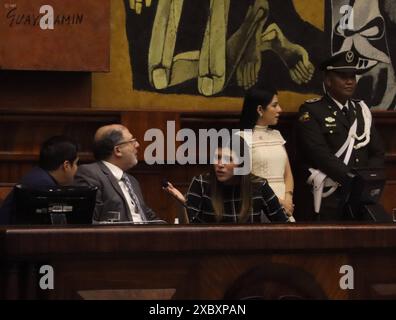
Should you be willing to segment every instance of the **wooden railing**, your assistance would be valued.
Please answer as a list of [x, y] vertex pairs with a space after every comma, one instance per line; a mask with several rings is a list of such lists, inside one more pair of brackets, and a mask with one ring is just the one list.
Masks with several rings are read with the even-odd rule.
[[[57, 228], [47, 227], [0, 229], [0, 262], [2, 270], [0, 274], [0, 297], [8, 299], [209, 299], [259, 297], [266, 299], [277, 299], [282, 296], [294, 296], [313, 299], [373, 299], [396, 298], [396, 275], [394, 271], [396, 264], [396, 225], [283, 225], [187, 226], [128, 226], [122, 227], [110, 226]], [[39, 285], [42, 275], [38, 272], [43, 264], [53, 268], [53, 290], [43, 290]], [[345, 274], [346, 267], [348, 271], [350, 289], [340, 286], [340, 280]]]

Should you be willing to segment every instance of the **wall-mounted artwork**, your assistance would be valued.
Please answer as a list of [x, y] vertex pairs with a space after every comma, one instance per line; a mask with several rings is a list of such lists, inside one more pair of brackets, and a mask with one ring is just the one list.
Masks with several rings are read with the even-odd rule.
[[[396, 26], [396, 5], [390, 0], [245, 0], [154, 0], [150, 1], [123, 0], [123, 5], [113, 4], [116, 20], [113, 31], [117, 40], [113, 42], [113, 58], [117, 57], [111, 73], [94, 78], [93, 102], [95, 106], [110, 106], [114, 104], [126, 108], [149, 109], [153, 107], [175, 110], [235, 110], [240, 108], [240, 99], [246, 90], [254, 85], [277, 88], [280, 92], [281, 102], [287, 111], [296, 111], [301, 103], [310, 96], [322, 95], [322, 73], [319, 67], [321, 62], [332, 54], [342, 51], [354, 51], [366, 72], [359, 79], [357, 97], [365, 99], [374, 110], [393, 110], [396, 90], [393, 64], [396, 42], [391, 38]], [[102, 91], [115, 89], [117, 94], [110, 96]]]
[[110, 5], [109, 0], [86, 0], [82, 1], [68, 0], [0, 0], [0, 68], [11, 70], [87, 71], [109, 71], [110, 63]]
[[344, 51], [352, 51], [359, 56], [359, 62], [360, 66], [365, 72], [359, 80], [357, 96], [368, 102], [373, 110], [382, 110], [395, 109], [396, 84], [394, 64], [396, 57], [396, 41], [394, 35], [396, 31], [396, 2], [391, 0], [358, 0], [354, 1], [342, 0], [332, 0], [331, 4], [328, 8], [329, 19], [328, 27], [326, 32], [331, 34], [331, 52], [334, 54]]
[[[296, 11], [292, 0], [281, 1], [255, 0], [250, 1], [230, 0], [191, 1], [186, 0], [161, 0], [152, 2], [150, 6], [143, 8], [140, 14], [131, 8], [130, 1], [125, 1], [127, 17], [126, 26], [130, 50], [134, 89], [167, 93], [184, 93], [208, 96], [241, 96], [245, 90], [256, 84], [271, 85], [280, 89], [305, 93], [318, 91], [321, 82], [314, 67], [318, 60], [325, 53], [323, 32], [311, 24], [303, 20]], [[132, 52], [135, 47], [141, 48], [139, 55]]]

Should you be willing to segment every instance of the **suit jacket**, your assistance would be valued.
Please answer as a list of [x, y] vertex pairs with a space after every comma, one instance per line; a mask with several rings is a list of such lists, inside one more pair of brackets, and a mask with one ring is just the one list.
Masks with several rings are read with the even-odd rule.
[[[83, 186], [94, 186], [98, 188], [96, 199], [96, 205], [94, 213], [94, 221], [99, 221], [103, 220], [107, 212], [112, 211], [120, 212], [120, 221], [132, 221], [132, 216], [129, 207], [117, 180], [108, 168], [101, 162], [95, 162], [95, 163], [79, 166], [77, 173], [74, 180], [76, 185]], [[130, 175], [128, 175], [135, 193], [141, 205], [144, 214], [147, 220], [153, 220], [158, 219], [154, 211], [145, 204], [139, 183], [135, 178]]]
[[[39, 167], [35, 167], [27, 174], [22, 178], [20, 184], [26, 187], [34, 189], [47, 188], [54, 187], [58, 186], [58, 185], [54, 178], [46, 171]], [[5, 200], [0, 210], [0, 224], [9, 224], [13, 222], [13, 217], [15, 213], [16, 208], [16, 204], [15, 193], [13, 189]]]
[[[298, 125], [297, 123], [298, 137], [298, 141], [297, 150], [300, 155], [300, 160], [307, 174], [310, 167], [315, 168], [320, 170], [336, 181], [342, 184], [348, 180], [347, 173], [354, 167], [384, 167], [384, 148], [381, 140], [373, 124], [371, 127], [371, 137], [368, 145], [357, 150], [354, 148], [348, 165], [343, 164], [344, 154], [338, 159], [335, 154], [345, 142], [348, 136], [349, 130], [353, 121], [349, 121], [330, 97], [327, 95], [319, 99], [313, 99], [308, 101], [300, 107]], [[355, 108], [352, 103], [348, 103], [350, 110], [352, 120], [357, 119], [357, 135], [361, 136], [364, 130], [364, 121], [361, 107], [358, 100], [353, 100]], [[360, 142], [355, 140], [355, 145]]]

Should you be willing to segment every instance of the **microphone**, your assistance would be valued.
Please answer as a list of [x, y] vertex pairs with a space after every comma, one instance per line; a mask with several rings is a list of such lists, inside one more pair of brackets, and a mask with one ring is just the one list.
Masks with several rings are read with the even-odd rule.
[[169, 181], [168, 183], [167, 179], [163, 179], [162, 182], [162, 186], [163, 188], [167, 188], [169, 185]]
[[[178, 198], [172, 193], [168, 191], [166, 192], [171, 195], [177, 202], [185, 208], [187, 209], [187, 205], [182, 201]], [[163, 179], [162, 182], [162, 187], [165, 189], [169, 187], [169, 181], [167, 179]]]

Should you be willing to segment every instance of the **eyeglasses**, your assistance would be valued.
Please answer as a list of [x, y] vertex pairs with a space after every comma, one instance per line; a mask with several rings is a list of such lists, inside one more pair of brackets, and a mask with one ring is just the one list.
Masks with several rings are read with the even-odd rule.
[[127, 141], [124, 141], [117, 144], [114, 146], [119, 146], [124, 144], [133, 143], [131, 144], [135, 145], [137, 144], [137, 140], [138, 139], [134, 138]]

